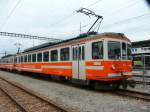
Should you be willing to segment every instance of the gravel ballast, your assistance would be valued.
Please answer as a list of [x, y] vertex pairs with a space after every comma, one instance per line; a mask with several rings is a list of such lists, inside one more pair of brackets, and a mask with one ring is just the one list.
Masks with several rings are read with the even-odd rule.
[[65, 85], [60, 84], [60, 83], [41, 80], [35, 79], [17, 74], [1, 71], [0, 72], [0, 76], [7, 78], [24, 86], [35, 91], [48, 97], [49, 99], [59, 103], [67, 107], [70, 107], [75, 108], [81, 111], [82, 112], [149, 112], [150, 110], [150, 102], [145, 102], [140, 100], [132, 99], [131, 99], [124, 97], [108, 94], [93, 92], [95, 91], [86, 90]]

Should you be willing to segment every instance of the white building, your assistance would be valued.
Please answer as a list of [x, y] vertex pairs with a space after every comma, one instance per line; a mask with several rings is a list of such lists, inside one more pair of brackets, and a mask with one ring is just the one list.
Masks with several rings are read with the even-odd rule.
[[133, 63], [134, 67], [146, 67], [146, 69], [150, 69], [150, 40], [143, 40], [145, 41], [132, 42], [132, 49]]

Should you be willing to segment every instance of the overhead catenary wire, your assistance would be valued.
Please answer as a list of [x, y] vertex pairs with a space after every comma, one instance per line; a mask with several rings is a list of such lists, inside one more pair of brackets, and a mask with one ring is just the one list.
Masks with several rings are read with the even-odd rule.
[[[133, 1], [135, 2], [130, 2], [132, 3], [124, 7], [122, 7], [120, 8], [111, 13], [107, 13], [109, 14], [112, 14], [117, 12], [121, 10], [122, 9], [127, 8], [133, 6], [133, 5], [138, 3], [138, 1]], [[69, 19], [75, 15], [75, 12], [74, 12], [68, 16], [60, 21], [58, 22], [55, 23], [57, 24], [54, 23], [53, 25], [60, 24], [59, 23]], [[97, 4], [99, 4], [97, 3], [103, 0], [97, 0], [96, 2], [92, 3], [89, 5], [84, 8], [86, 8], [91, 7]], [[75, 30], [71, 30], [74, 31], [78, 31], [79, 29], [79, 28]], [[98, 29], [99, 29], [99, 28], [98, 27]]]
[[[124, 24], [128, 22], [132, 22], [134, 19], [135, 21], [144, 17], [150, 17], [150, 14], [149, 13], [145, 13], [145, 14], [140, 15], [132, 17], [133, 18], [129, 18], [116, 22], [113, 23], [102, 27], [104, 29], [112, 27], [116, 27], [120, 25], [120, 24]], [[77, 30], [71, 30], [74, 31], [79, 31]], [[87, 24], [87, 26], [88, 26], [88, 25]], [[84, 28], [85, 28], [85, 27], [84, 26]]]
[[121, 24], [126, 24], [124, 23], [129, 22], [135, 20], [136, 20], [143, 17], [149, 17], [150, 15], [150, 13], [147, 13], [140, 15], [129, 18], [119, 21], [113, 23], [108, 25], [103, 26], [103, 28], [108, 28], [120, 25]]
[[14, 7], [13, 8], [8, 15], [5, 20], [0, 27], [0, 30], [2, 30], [2, 29], [5, 25], [14, 12], [18, 6], [21, 2], [21, 0], [18, 0], [18, 1]]
[[14, 33], [6, 32], [0, 32], [0, 36], [7, 36], [14, 37], [25, 38], [32, 39], [45, 40], [49, 40], [51, 42], [59, 42], [63, 40], [60, 39], [52, 38], [40, 36], [36, 36], [25, 34]]
[[91, 7], [95, 5], [101, 1], [103, 0], [99, 0], [95, 1], [94, 3], [92, 3], [85, 7], [86, 8], [87, 8]]
[[147, 26], [147, 24], [141, 24], [143, 25], [139, 25], [137, 26], [131, 27], [124, 29], [124, 32], [130, 33], [130, 34], [135, 32], [135, 33], [139, 32], [137, 33], [141, 32], [145, 32], [149, 31], [150, 27], [150, 26]]
[[[136, 1], [132, 2], [128, 5], [124, 7], [122, 7], [119, 9], [118, 9], [115, 11], [111, 13], [107, 13], [109, 14], [112, 14], [117, 12], [121, 10], [122, 9], [124, 9], [132, 6], [133, 5], [137, 4], [139, 1]], [[95, 5], [99, 2], [103, 0], [97, 0], [97, 1], [85, 7], [86, 8], [91, 7]], [[97, 31], [99, 30], [100, 26], [96, 25], [98, 26]], [[96, 28], [96, 27], [95, 26], [95, 28]]]
[[[69, 19], [73, 17], [76, 13], [76, 11], [74, 11], [66, 17], [61, 19], [61, 20], [58, 21], [50, 25], [52, 25], [53, 26], [57, 24], [61, 24], [60, 23]], [[89, 7], [93, 6], [99, 2], [103, 0], [97, 0], [96, 2], [89, 4], [91, 5], [85, 6], [85, 8], [89, 8]], [[76, 10], [76, 9], [75, 8], [75, 10]]]
[[[68, 16], [64, 18], [58, 22], [56, 23], [59, 23], [72, 17], [74, 17], [72, 16], [76, 14], [74, 12]], [[89, 4], [91, 5], [85, 6], [87, 7], [91, 7], [97, 4], [101, 1], [103, 0], [99, 0], [95, 1], [96, 2]], [[55, 23], [52, 24], [55, 25]], [[21, 1], [22, 0], [20, 0], [20, 1]], [[130, 5], [131, 5], [131, 4], [130, 3]], [[122, 9], [123, 9], [123, 8], [122, 7]], [[118, 10], [119, 10], [119, 9], [118, 8]], [[74, 31], [75, 31], [75, 30], [74, 29]]]
[[131, 3], [125, 6], [120, 5], [122, 6], [116, 10], [109, 13], [110, 12], [106, 13], [106, 15], [111, 16], [115, 14], [119, 14], [117, 13], [124, 9], [126, 9], [130, 7], [132, 8], [134, 5], [135, 7], [138, 2], [139, 4], [139, 0], [131, 2], [129, 2]]

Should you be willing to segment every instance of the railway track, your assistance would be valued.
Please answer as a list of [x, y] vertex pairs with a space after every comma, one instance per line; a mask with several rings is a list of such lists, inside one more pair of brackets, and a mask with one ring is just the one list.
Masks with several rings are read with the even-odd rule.
[[13, 101], [15, 100], [11, 98], [6, 92], [1, 89], [0, 90], [0, 110], [3, 112], [13, 112], [11, 111], [16, 112], [27, 112], [23, 109], [25, 108], [23, 108], [15, 101]]
[[[13, 82], [11, 82], [8, 80], [1, 77], [0, 78], [0, 90], [3, 91], [4, 94], [11, 99], [11, 100], [17, 107], [18, 109], [19, 107], [20, 112], [68, 112], [71, 110], [67, 110], [45, 99], [44, 97], [34, 94], [33, 91], [30, 91], [25, 88], [24, 88], [20, 86], [19, 86]], [[19, 112], [18, 110], [17, 112]]]
[[143, 84], [150, 85], [150, 82], [137, 81], [135, 81], [137, 85], [138, 84]]
[[115, 90], [115, 94], [122, 95], [120, 96], [125, 96], [138, 99], [141, 99], [145, 101], [150, 101], [150, 94], [149, 93], [145, 93], [136, 91], [128, 90], [121, 89], [116, 91]]
[[[150, 101], [150, 94], [146, 93], [144, 93], [136, 91], [126, 90], [122, 89], [115, 91], [105, 91], [89, 89], [88, 87], [88, 89], [85, 87], [81, 86], [68, 83], [58, 82], [59, 83], [64, 85], [73, 87], [78, 88], [79, 88], [89, 91], [96, 92], [100, 93], [117, 95], [121, 96], [126, 97], [137, 99], [140, 99], [146, 101]], [[30, 78], [37, 79], [46, 80], [44, 81], [49, 81], [47, 78], [35, 77], [30, 76]], [[28, 75], [23, 75], [26, 76]]]

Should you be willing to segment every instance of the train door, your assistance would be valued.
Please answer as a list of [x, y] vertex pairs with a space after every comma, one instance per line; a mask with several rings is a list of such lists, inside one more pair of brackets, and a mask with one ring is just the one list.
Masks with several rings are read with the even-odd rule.
[[73, 66], [72, 69], [73, 73], [72, 71], [73, 74], [73, 78], [78, 79], [86, 80], [84, 79], [86, 79], [85, 68], [85, 45], [83, 44], [79, 45], [72, 46], [72, 60], [73, 58], [72, 63], [73, 63], [72, 66]]

